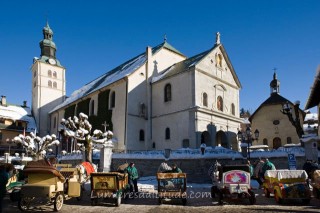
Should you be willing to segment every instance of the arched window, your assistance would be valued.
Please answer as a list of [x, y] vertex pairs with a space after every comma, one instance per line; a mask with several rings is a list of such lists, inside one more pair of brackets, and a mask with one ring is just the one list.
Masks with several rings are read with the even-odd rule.
[[287, 137], [287, 144], [292, 144], [292, 140], [291, 137]]
[[165, 130], [165, 139], [168, 140], [170, 139], [170, 130], [171, 129], [167, 128]]
[[57, 88], [57, 82], [53, 82], [53, 88]]
[[164, 101], [167, 102], [172, 100], [171, 91], [171, 84], [166, 84], [164, 90]]
[[144, 130], [141, 129], [139, 132], [139, 139], [140, 141], [144, 141], [145, 139]]
[[235, 115], [235, 106], [232, 102], [231, 107], [231, 111], [232, 115]]
[[115, 100], [116, 96], [115, 98], [115, 92], [113, 92], [115, 91], [111, 92], [110, 101], [110, 108], [114, 108], [115, 106]]
[[55, 70], [53, 73], [53, 77], [56, 78], [57, 78], [57, 72]]
[[36, 77], [37, 73], [37, 71], [34, 71], [34, 77]]
[[48, 82], [48, 87], [52, 88], [52, 81], [50, 79]]
[[217, 108], [219, 111], [223, 111], [223, 100], [221, 96], [218, 96], [217, 101]]
[[268, 141], [265, 137], [263, 140], [263, 145], [268, 145]]
[[92, 100], [90, 101], [89, 110], [89, 114], [90, 116], [94, 115], [94, 110], [95, 110], [94, 106], [95, 108], [94, 100]]
[[52, 77], [52, 71], [50, 70], [48, 70], [48, 77]]
[[203, 106], [207, 107], [208, 105], [207, 94], [205, 93], [203, 93]]

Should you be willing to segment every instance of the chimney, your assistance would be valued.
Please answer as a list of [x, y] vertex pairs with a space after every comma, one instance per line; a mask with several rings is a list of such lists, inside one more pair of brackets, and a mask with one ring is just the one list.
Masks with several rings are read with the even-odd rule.
[[1, 96], [1, 105], [3, 106], [7, 106], [6, 97], [7, 96]]
[[23, 101], [23, 106], [21, 107], [26, 108], [27, 106], [27, 101]]

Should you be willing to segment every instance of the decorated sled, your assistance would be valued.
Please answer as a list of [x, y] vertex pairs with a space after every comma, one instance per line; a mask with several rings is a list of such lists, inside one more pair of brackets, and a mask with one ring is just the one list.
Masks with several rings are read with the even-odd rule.
[[219, 204], [223, 204], [223, 200], [247, 199], [248, 199], [251, 205], [256, 203], [255, 193], [252, 190], [250, 183], [250, 169], [248, 165], [226, 165], [222, 167], [222, 171], [220, 175], [220, 181], [217, 185], [217, 191], [215, 192], [218, 196], [218, 200]]
[[311, 192], [309, 187], [307, 181], [308, 176], [305, 170], [267, 170], [264, 175], [265, 180], [263, 184], [264, 192], [266, 197], [270, 197], [270, 194], [273, 193], [277, 203], [282, 203], [284, 199], [298, 199], [303, 201], [303, 203], [308, 204], [311, 199]]

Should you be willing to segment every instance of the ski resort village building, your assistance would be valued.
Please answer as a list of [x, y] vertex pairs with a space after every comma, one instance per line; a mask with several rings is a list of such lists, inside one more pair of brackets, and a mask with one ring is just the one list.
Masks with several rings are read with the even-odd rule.
[[[56, 56], [56, 47], [53, 41], [53, 32], [48, 24], [43, 30], [45, 38], [40, 42], [41, 54], [41, 59], [36, 58], [32, 67], [33, 78], [32, 101], [32, 109], [41, 134], [51, 134], [62, 135], [60, 123], [61, 119], [76, 116], [81, 112], [87, 114], [92, 125], [92, 129], [109, 130], [113, 131], [114, 149], [121, 151], [138, 150], [193, 148], [198, 148], [202, 142], [209, 146], [221, 146], [238, 150], [239, 146], [237, 136], [242, 120], [239, 116], [239, 92], [241, 85], [235, 71], [224, 47], [220, 41], [220, 34], [217, 33], [216, 42], [207, 50], [189, 58], [171, 45], [166, 40], [162, 43], [153, 47], [148, 47], [141, 53], [91, 81], [74, 92], [67, 98], [65, 97], [66, 71]], [[72, 142], [66, 138], [62, 138], [62, 148], [66, 150], [66, 144], [70, 147]]]

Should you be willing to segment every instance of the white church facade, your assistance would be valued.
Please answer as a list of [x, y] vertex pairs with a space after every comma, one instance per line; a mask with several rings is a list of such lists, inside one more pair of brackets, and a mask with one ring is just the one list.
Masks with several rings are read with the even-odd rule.
[[[42, 76], [46, 76], [44, 81], [39, 82], [39, 88], [35, 87], [33, 104], [38, 104], [33, 107], [45, 110], [47, 121], [41, 121], [41, 126], [47, 124], [45, 128], [48, 133], [60, 135], [61, 131], [59, 124], [62, 118], [66, 118], [77, 115], [81, 112], [87, 114], [94, 130], [107, 128], [114, 132], [115, 149], [124, 151], [131, 150], [156, 150], [188, 148], [198, 148], [202, 142], [209, 146], [221, 146], [238, 150], [240, 146], [236, 136], [242, 120], [239, 116], [239, 93], [241, 85], [228, 56], [223, 46], [220, 42], [220, 35], [217, 34], [216, 42], [212, 48], [199, 54], [189, 58], [177, 50], [166, 41], [154, 47], [149, 47], [142, 53], [95, 79], [72, 93], [70, 97], [65, 98], [65, 70], [54, 56], [49, 54], [44, 62], [37, 60], [32, 69], [33, 73], [42, 72]], [[47, 97], [40, 96], [41, 86], [49, 87], [49, 70], [55, 71], [57, 76], [52, 81], [56, 82], [56, 92], [49, 93], [43, 90]], [[42, 67], [36, 63], [45, 63]], [[49, 58], [55, 59], [50, 63]]]

